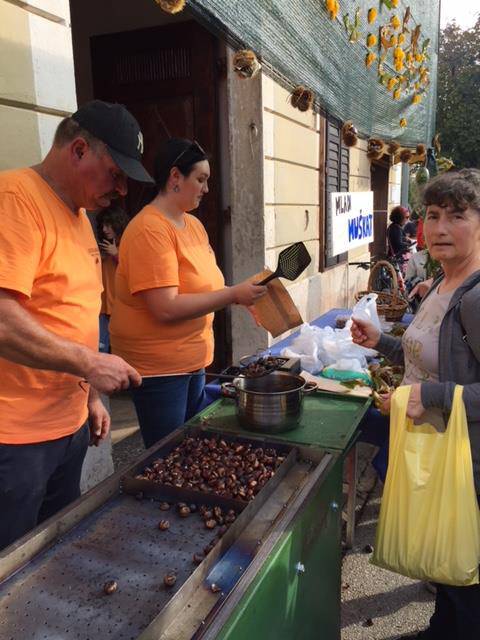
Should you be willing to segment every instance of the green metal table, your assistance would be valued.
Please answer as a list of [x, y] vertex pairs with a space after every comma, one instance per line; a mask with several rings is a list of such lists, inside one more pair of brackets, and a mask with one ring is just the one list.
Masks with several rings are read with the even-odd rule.
[[318, 390], [315, 394], [304, 397], [304, 408], [301, 423], [297, 429], [279, 434], [269, 434], [265, 436], [257, 432], [249, 431], [242, 428], [236, 416], [235, 400], [223, 398], [214, 402], [192, 419], [191, 424], [203, 424], [214, 430], [224, 431], [262, 439], [266, 438], [290, 444], [312, 446], [340, 453], [344, 461], [347, 489], [346, 522], [346, 532], [345, 541], [347, 548], [352, 548], [354, 541], [356, 494], [357, 472], [357, 427], [371, 404], [370, 398], [347, 395], [342, 396]]
[[[356, 449], [357, 427], [371, 404], [370, 398], [333, 394], [318, 391], [312, 395], [304, 397], [304, 411], [299, 427], [289, 432], [267, 435], [243, 429], [237, 418], [235, 400], [223, 398], [215, 402], [191, 420], [190, 424], [202, 425], [211, 430], [301, 446], [329, 450], [338, 454], [338, 459], [321, 489], [311, 500], [307, 509], [296, 519], [291, 528], [259, 570], [258, 574], [217, 637], [221, 640], [294, 640], [320, 638], [324, 640], [340, 640], [341, 532], [341, 504], [343, 471], [345, 466], [348, 485], [346, 546], [353, 545], [356, 480]], [[305, 560], [300, 568], [292, 559], [299, 557]]]

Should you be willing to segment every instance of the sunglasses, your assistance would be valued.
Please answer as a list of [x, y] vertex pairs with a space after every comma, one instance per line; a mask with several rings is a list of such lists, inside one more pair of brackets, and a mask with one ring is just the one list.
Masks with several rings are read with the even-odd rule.
[[181, 158], [187, 153], [191, 151], [196, 151], [203, 155], [207, 155], [203, 148], [202, 148], [198, 142], [194, 140], [191, 144], [187, 147], [176, 157], [172, 163], [172, 167], [176, 165]]

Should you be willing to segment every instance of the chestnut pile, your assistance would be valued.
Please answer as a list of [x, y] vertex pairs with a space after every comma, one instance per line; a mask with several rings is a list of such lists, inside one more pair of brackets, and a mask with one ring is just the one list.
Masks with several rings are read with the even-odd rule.
[[286, 358], [279, 358], [272, 356], [264, 356], [249, 364], [242, 368], [241, 373], [247, 377], [256, 377], [264, 375], [276, 370], [282, 366], [286, 362]]
[[228, 442], [220, 438], [208, 438], [188, 437], [164, 458], [157, 459], [136, 478], [179, 488], [187, 488], [202, 492], [245, 501], [251, 500], [274, 474], [285, 458], [271, 448], [255, 448], [250, 444], [244, 444], [237, 442]]

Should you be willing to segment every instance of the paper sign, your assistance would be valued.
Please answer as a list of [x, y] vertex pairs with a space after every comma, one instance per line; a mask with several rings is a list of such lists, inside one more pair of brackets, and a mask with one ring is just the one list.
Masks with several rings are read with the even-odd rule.
[[373, 241], [373, 191], [365, 192], [344, 192], [331, 194], [331, 206], [330, 210], [332, 237], [332, 248], [331, 255], [334, 256], [360, 246], [365, 245]]

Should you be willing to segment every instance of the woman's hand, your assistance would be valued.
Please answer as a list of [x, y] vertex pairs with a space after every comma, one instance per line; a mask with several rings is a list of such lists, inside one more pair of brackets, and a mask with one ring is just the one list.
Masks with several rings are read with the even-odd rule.
[[412, 385], [408, 403], [407, 408], [407, 417], [414, 419], [421, 417], [425, 410], [421, 398], [421, 384], [417, 383]]
[[390, 415], [392, 392], [384, 393], [374, 393], [374, 401], [375, 407], [379, 410], [382, 415]]
[[254, 284], [250, 281], [245, 281], [232, 287], [235, 303], [249, 307], [254, 304], [254, 302], [265, 295], [268, 291], [267, 286], [258, 285]]
[[422, 299], [430, 289], [433, 282], [432, 277], [430, 279], [420, 282], [413, 288], [408, 297], [410, 301], [417, 295]]
[[362, 320], [356, 320], [352, 317], [351, 335], [354, 343], [367, 348], [375, 348], [379, 341], [381, 333], [372, 323]]
[[115, 258], [118, 254], [118, 248], [114, 239], [111, 242], [107, 240], [104, 240], [99, 243], [100, 250], [109, 255]]

